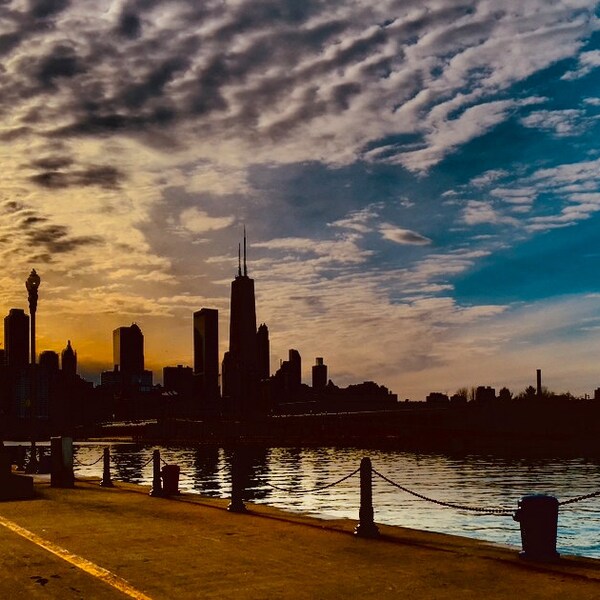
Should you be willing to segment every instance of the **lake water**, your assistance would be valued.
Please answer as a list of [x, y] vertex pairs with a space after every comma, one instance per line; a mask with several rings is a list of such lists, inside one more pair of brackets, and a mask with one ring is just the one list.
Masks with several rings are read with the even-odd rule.
[[[600, 458], [505, 458], [473, 454], [458, 456], [392, 451], [363, 450], [342, 448], [270, 449], [248, 449], [251, 474], [248, 500], [325, 518], [358, 518], [359, 502], [359, 474], [355, 475], [340, 484], [318, 492], [306, 491], [335, 481], [357, 469], [363, 456], [369, 456], [375, 469], [393, 481], [420, 494], [445, 502], [484, 508], [516, 510], [518, 500], [531, 493], [551, 494], [561, 501], [600, 490]], [[521, 547], [519, 524], [509, 515], [478, 514], [465, 510], [443, 507], [407, 494], [374, 475], [373, 484], [373, 500], [376, 522], [380, 523], [466, 536]], [[230, 452], [216, 448], [143, 446], [131, 444], [109, 444], [112, 479], [150, 485], [152, 481], [152, 450], [159, 448], [163, 460], [181, 467], [180, 490], [227, 499], [230, 495]], [[573, 554], [600, 558], [600, 496], [560, 507], [557, 550], [562, 554]], [[82, 443], [75, 446], [76, 476], [102, 476], [102, 461], [89, 465], [102, 455], [104, 444]], [[275, 489], [269, 486], [274, 485], [287, 491]]]

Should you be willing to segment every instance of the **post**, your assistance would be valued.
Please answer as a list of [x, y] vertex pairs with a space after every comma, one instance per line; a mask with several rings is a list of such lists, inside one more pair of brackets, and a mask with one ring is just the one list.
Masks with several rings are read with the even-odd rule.
[[111, 479], [110, 468], [110, 455], [109, 448], [105, 447], [103, 451], [103, 477], [100, 485], [104, 487], [114, 487]]
[[51, 437], [51, 487], [70, 488], [74, 487], [73, 457], [72, 442], [72, 438], [64, 437]]
[[232, 456], [231, 471], [231, 501], [227, 509], [229, 512], [244, 513], [248, 512], [244, 502], [244, 495], [245, 487], [244, 483], [245, 475], [245, 471], [241, 456], [238, 450], [235, 450]]
[[160, 457], [160, 452], [157, 448], [153, 452], [153, 477], [152, 488], [149, 495], [153, 497], [162, 497], [163, 495], [161, 480]]
[[355, 529], [355, 535], [366, 538], [375, 538], [379, 536], [379, 531], [374, 522], [374, 512], [372, 498], [372, 471], [371, 460], [367, 457], [363, 457], [360, 466], [360, 498], [359, 523]]

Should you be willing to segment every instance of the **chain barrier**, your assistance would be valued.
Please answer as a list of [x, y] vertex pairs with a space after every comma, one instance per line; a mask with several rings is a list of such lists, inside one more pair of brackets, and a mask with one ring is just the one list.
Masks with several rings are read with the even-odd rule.
[[563, 506], [579, 502], [588, 499], [595, 497], [600, 496], [600, 490], [595, 492], [583, 495], [567, 500], [562, 501], [558, 502], [559, 506]]
[[103, 454], [98, 459], [93, 462], [89, 463], [83, 463], [79, 461], [74, 455], [73, 460], [76, 465], [86, 467], [90, 467], [95, 465], [100, 462], [103, 458]]
[[456, 504], [442, 501], [417, 493], [393, 481], [373, 468], [372, 467], [372, 472], [379, 477], [393, 486], [409, 494], [421, 499], [442, 506], [462, 510], [470, 511], [483, 514], [506, 515], [514, 515], [515, 510], [498, 508], [500, 509], [478, 507]]
[[280, 487], [260, 478], [257, 478], [256, 481], [276, 490], [288, 493], [295, 494], [302, 494], [307, 493], [318, 492], [335, 486], [350, 478], [355, 475], [360, 471], [360, 467], [352, 472], [341, 478], [331, 483], [313, 488], [309, 489], [300, 489], [286, 488]]

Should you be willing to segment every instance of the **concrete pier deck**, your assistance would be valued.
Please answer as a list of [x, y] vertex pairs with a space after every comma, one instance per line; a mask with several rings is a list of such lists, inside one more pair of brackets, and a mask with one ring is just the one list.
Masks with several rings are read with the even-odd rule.
[[354, 521], [326, 521], [285, 513], [272, 508], [247, 504], [251, 514], [236, 514], [225, 511], [228, 501], [185, 495], [170, 499], [148, 497], [148, 488], [118, 483], [115, 488], [101, 488], [97, 481], [77, 482], [75, 489], [54, 489], [46, 482], [36, 482], [36, 500], [0, 502], [0, 598], [23, 599], [47, 598], [114, 599], [131, 597], [141, 599], [343, 599], [356, 598], [449, 599], [600, 599], [600, 560], [565, 557], [555, 564], [535, 564], [519, 559], [515, 550], [466, 538], [381, 526], [382, 540], [366, 540], [353, 537]]

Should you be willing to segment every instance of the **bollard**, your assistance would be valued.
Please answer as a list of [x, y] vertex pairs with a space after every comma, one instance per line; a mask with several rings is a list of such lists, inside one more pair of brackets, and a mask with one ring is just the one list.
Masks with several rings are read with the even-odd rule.
[[163, 492], [161, 482], [160, 455], [160, 451], [157, 449], [153, 451], [153, 475], [152, 488], [149, 495], [153, 497], [163, 497]]
[[243, 500], [245, 488], [244, 483], [245, 471], [240, 453], [235, 450], [232, 456], [231, 471], [231, 501], [227, 508], [229, 512], [244, 513], [248, 512]]
[[180, 468], [178, 465], [170, 465], [170, 464], [162, 467], [161, 473], [163, 485], [163, 495], [166, 496], [178, 495], [180, 493], [178, 487]]
[[372, 500], [372, 471], [371, 460], [367, 457], [363, 457], [360, 466], [360, 498], [359, 523], [355, 529], [355, 535], [366, 538], [375, 538], [379, 536], [379, 531], [374, 522], [374, 512]]
[[523, 497], [518, 503], [518, 509], [512, 518], [520, 523], [521, 537], [523, 550], [519, 554], [521, 558], [538, 561], [552, 561], [558, 559], [559, 555], [556, 550], [557, 527], [559, 506], [558, 501], [555, 497], [541, 494], [535, 494]]
[[111, 479], [110, 468], [110, 456], [109, 449], [107, 446], [103, 451], [103, 476], [100, 485], [104, 487], [114, 487]]
[[73, 457], [72, 438], [64, 437], [51, 437], [51, 467], [50, 471], [51, 477], [51, 487], [70, 488], [74, 487]]

